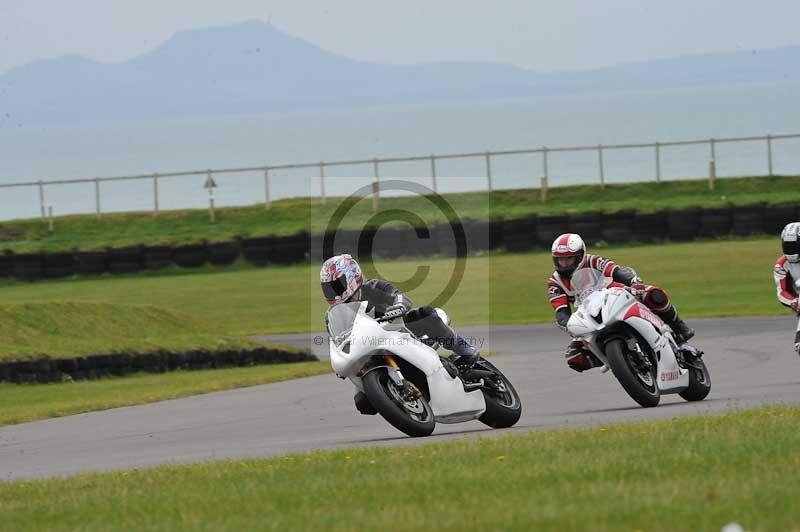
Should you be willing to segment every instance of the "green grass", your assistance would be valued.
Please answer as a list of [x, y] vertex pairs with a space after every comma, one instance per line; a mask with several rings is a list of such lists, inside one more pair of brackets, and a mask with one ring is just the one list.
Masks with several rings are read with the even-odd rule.
[[210, 322], [197, 315], [192, 315], [169, 308], [143, 304], [138, 305], [85, 301], [51, 301], [0, 305], [0, 360], [33, 358], [42, 355], [58, 358], [114, 352], [139, 353], [161, 349], [173, 351], [197, 348], [218, 349], [252, 347], [257, 343], [228, 336]]
[[[0, 285], [0, 300], [7, 304], [48, 303], [54, 301], [99, 302], [122, 302], [135, 305], [151, 305], [176, 311], [207, 323], [211, 333], [240, 337], [251, 334], [314, 331], [322, 330], [325, 305], [318, 288], [318, 264], [199, 272], [159, 276], [103, 277], [29, 283], [8, 281]], [[636, 268], [646, 281], [666, 287], [683, 314], [689, 317], [718, 316], [771, 315], [786, 312], [775, 300], [772, 273], [773, 262], [781, 251], [774, 238], [737, 239], [675, 244], [597, 248], [590, 250]], [[549, 252], [472, 257], [468, 258], [464, 281], [446, 306], [457, 325], [496, 323], [550, 322], [552, 311], [545, 296], [545, 283], [552, 269]], [[454, 267], [454, 260], [446, 258], [379, 261], [375, 265], [379, 276], [391, 280], [408, 279], [419, 266], [430, 266], [430, 274], [425, 282], [410, 292], [416, 304], [426, 304], [446, 286]], [[368, 275], [377, 274], [368, 266]]]
[[0, 384], [0, 394], [3, 406], [0, 410], [0, 425], [4, 425], [138, 404], [148, 403], [182, 397], [329, 373], [331, 369], [328, 361], [320, 361], [199, 371], [179, 371], [162, 374], [139, 374], [125, 377], [55, 384]]
[[547, 431], [495, 438], [466, 439], [417, 447], [329, 451], [258, 460], [219, 462], [48, 480], [0, 484], [0, 527], [10, 530], [388, 530], [594, 530], [717, 530], [734, 521], [748, 530], [797, 530], [800, 526], [800, 476], [794, 474], [800, 466], [800, 408], [768, 407], [718, 416], [618, 425], [592, 429]]
[[[128, 213], [106, 214], [98, 221], [94, 215], [70, 216], [55, 218], [55, 233], [48, 233], [46, 224], [38, 219], [10, 221], [0, 224], [0, 248], [19, 252], [69, 250], [74, 248], [94, 249], [142, 244], [190, 243], [203, 240], [216, 241], [229, 240], [235, 236], [285, 235], [301, 231], [322, 232], [343, 198], [331, 198], [323, 207], [316, 199], [302, 198], [276, 201], [268, 211], [263, 205], [217, 209], [217, 223], [211, 224], [206, 210], [191, 210], [163, 212], [156, 218], [150, 213]], [[553, 214], [638, 209], [646, 211], [693, 206], [716, 206], [759, 202], [778, 203], [800, 200], [800, 189], [797, 177], [754, 177], [717, 180], [717, 191], [710, 192], [704, 180], [609, 185], [604, 190], [592, 185], [551, 188], [547, 204], [540, 203], [538, 189], [496, 191], [490, 194], [479, 192], [442, 195], [461, 218], [484, 219], [501, 217], [514, 218], [534, 213]], [[444, 215], [432, 204], [412, 196], [381, 199], [381, 209], [385, 211], [396, 209], [409, 210], [430, 223], [444, 221]], [[343, 222], [342, 228], [363, 228], [374, 217], [370, 200], [358, 202]]]

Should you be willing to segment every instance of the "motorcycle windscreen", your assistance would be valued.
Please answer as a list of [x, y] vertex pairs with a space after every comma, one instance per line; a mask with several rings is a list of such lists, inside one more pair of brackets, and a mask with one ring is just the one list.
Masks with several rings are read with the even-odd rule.
[[338, 345], [347, 339], [362, 306], [360, 302], [346, 303], [337, 305], [329, 309], [326, 315], [326, 322], [328, 327], [328, 331], [335, 344]]
[[593, 293], [606, 287], [606, 280], [603, 274], [594, 268], [587, 268], [585, 267], [577, 270], [572, 276], [571, 283], [576, 295], [576, 301], [579, 303], [585, 300]]

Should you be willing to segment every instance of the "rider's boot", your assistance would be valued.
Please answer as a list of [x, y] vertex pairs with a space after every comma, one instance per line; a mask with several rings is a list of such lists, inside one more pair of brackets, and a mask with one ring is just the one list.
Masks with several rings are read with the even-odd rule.
[[695, 331], [690, 327], [680, 318], [674, 305], [670, 304], [666, 309], [657, 313], [670, 327], [674, 333], [674, 339], [678, 345], [685, 343], [695, 335]]
[[462, 336], [457, 336], [454, 344], [452, 347], [453, 354], [448, 358], [459, 366], [471, 367], [477, 362], [480, 357], [480, 353], [478, 349], [472, 345]]
[[566, 360], [569, 367], [578, 372], [582, 372], [593, 368], [602, 366], [603, 364], [594, 354], [585, 347], [581, 341], [577, 340], [573, 340], [568, 346], [565, 355]]
[[354, 402], [357, 409], [361, 414], [366, 415], [376, 415], [377, 411], [372, 405], [364, 393], [365, 392], [358, 390], [354, 397]]

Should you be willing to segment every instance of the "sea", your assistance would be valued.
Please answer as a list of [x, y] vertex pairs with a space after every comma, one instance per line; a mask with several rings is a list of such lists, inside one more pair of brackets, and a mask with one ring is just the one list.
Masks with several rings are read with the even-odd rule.
[[[800, 83], [777, 83], [626, 92], [598, 95], [576, 95], [490, 101], [325, 110], [56, 126], [16, 124], [0, 128], [0, 184], [133, 175], [226, 168], [487, 151], [654, 142], [800, 133]], [[654, 148], [603, 150], [603, 176], [606, 183], [656, 180]], [[715, 157], [718, 177], [767, 174], [766, 142], [717, 143]], [[549, 186], [600, 183], [598, 152], [554, 152], [548, 155]], [[538, 187], [544, 171], [540, 153], [491, 158], [492, 187], [499, 189]], [[485, 157], [436, 160], [438, 192], [485, 190], [488, 185]], [[101, 212], [153, 210], [154, 202], [153, 180], [103, 182], [100, 187]], [[248, 205], [266, 201], [263, 171], [214, 175], [216, 206]], [[710, 155], [708, 144], [662, 148], [660, 155], [662, 180], [707, 177]], [[160, 210], [207, 207], [206, 175], [158, 179], [158, 201]], [[57, 215], [96, 212], [95, 183], [45, 185], [43, 203]], [[271, 171], [269, 189], [271, 199], [321, 195], [319, 168]], [[346, 196], [372, 183], [375, 167], [367, 165], [325, 167], [324, 188], [327, 195]], [[0, 220], [40, 216], [39, 188], [35, 187], [0, 188]], [[378, 169], [381, 180], [402, 179], [432, 188], [430, 160], [381, 164]], [[800, 174], [800, 139], [773, 140], [773, 174]]]

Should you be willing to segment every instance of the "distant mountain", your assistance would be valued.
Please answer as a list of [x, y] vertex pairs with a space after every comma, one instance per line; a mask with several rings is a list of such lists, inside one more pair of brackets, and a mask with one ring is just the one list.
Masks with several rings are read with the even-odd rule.
[[0, 127], [36, 123], [69, 123], [183, 116], [198, 116], [370, 105], [475, 100], [582, 92], [599, 92], [625, 89], [666, 88], [697, 85], [800, 80], [800, 47], [688, 57], [610, 67], [593, 71], [541, 74], [509, 65], [484, 63], [443, 63], [412, 65], [380, 65], [353, 60], [326, 51], [306, 41], [287, 35], [269, 24], [253, 21], [232, 26], [181, 32], [156, 49], [134, 59], [116, 64], [104, 64], [73, 56], [31, 63], [11, 70], [0, 77]]

